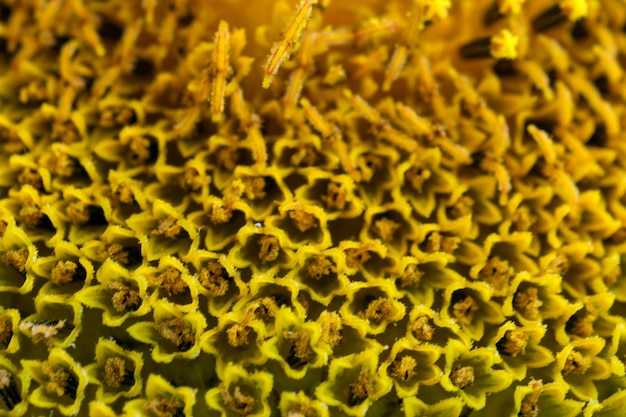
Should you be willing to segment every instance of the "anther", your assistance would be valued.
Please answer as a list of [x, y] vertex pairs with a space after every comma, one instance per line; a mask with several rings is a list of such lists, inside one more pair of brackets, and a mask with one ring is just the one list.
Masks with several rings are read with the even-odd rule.
[[517, 50], [518, 38], [509, 31], [505, 29], [495, 35], [478, 39], [461, 46], [460, 51], [461, 56], [466, 59], [479, 59], [484, 58], [507, 59], [515, 59], [517, 56]]
[[533, 20], [532, 23], [533, 29], [537, 32], [545, 31], [567, 21], [567, 20], [576, 21], [586, 16], [588, 12], [588, 6], [586, 0], [563, 0], [558, 4], [554, 5], [547, 9]]

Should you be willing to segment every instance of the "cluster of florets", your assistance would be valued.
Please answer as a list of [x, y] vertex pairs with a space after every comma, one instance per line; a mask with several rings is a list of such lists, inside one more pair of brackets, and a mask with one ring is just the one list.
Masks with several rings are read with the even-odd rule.
[[203, 0], [85, 1], [0, 0], [0, 397], [9, 416], [32, 415], [54, 408], [64, 415], [229, 416], [459, 416], [479, 409], [486, 415], [578, 415], [612, 415], [626, 403], [624, 306], [626, 291], [620, 265], [626, 250], [626, 111], [623, 67], [626, 54], [626, 5], [617, 0], [384, 1], [367, 6], [338, 0], [267, 1], [256, 9]]

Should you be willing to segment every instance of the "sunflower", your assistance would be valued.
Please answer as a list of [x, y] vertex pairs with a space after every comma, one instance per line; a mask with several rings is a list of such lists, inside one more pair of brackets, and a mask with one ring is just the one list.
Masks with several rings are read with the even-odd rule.
[[623, 0], [134, 0], [0, 0], [0, 415], [189, 416], [406, 416], [553, 415], [618, 416], [626, 403], [626, 358], [623, 347], [626, 307], [621, 261], [626, 252], [626, 79], [626, 5]]

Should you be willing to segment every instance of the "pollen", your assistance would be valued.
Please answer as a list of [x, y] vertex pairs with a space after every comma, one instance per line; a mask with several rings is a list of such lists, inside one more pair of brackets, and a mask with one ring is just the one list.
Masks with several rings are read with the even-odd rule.
[[222, 296], [229, 290], [229, 283], [227, 279], [227, 274], [223, 266], [218, 261], [210, 261], [206, 267], [200, 270], [199, 281], [202, 286], [209, 290], [210, 294], [214, 296]]
[[543, 390], [543, 384], [541, 380], [530, 379], [529, 385], [532, 389], [531, 394], [526, 397], [523, 401], [521, 407], [519, 415], [521, 417], [536, 417], [539, 415], [540, 409], [537, 403], [540, 396]]
[[53, 268], [51, 272], [51, 281], [58, 285], [68, 284], [74, 280], [75, 273], [76, 273], [79, 267], [74, 261], [65, 260], [57, 263]]
[[124, 359], [117, 357], [112, 358], [107, 358], [104, 369], [104, 382], [112, 388], [120, 388], [124, 380], [126, 373], [126, 367]]
[[52, 347], [54, 343], [53, 338], [66, 328], [66, 320], [60, 320], [60, 321], [40, 322], [25, 321], [21, 322], [19, 326], [20, 330], [24, 331], [30, 334], [30, 336], [34, 343], [44, 342], [45, 346]]
[[363, 264], [369, 260], [372, 256], [370, 253], [369, 248], [365, 246], [362, 246], [357, 248], [350, 248], [346, 249], [346, 265], [353, 268]]
[[367, 306], [367, 308], [359, 313], [359, 316], [375, 323], [378, 323], [384, 320], [387, 320], [393, 317], [396, 312], [396, 309], [391, 300], [382, 297], [371, 301]]
[[409, 332], [410, 330], [417, 340], [424, 342], [428, 342], [432, 339], [435, 330], [432, 324], [430, 319], [426, 316], [420, 316], [413, 321], [409, 326]]
[[144, 410], [148, 412], [150, 416], [159, 417], [176, 417], [182, 414], [183, 406], [184, 405], [179, 399], [172, 397], [159, 397], [155, 398], [152, 398], [146, 401], [143, 406]]
[[342, 339], [342, 332], [343, 326], [341, 321], [341, 317], [336, 313], [327, 311], [323, 311], [320, 315], [318, 322], [322, 328], [321, 340], [327, 344], [331, 347], [331, 349], [338, 345]]
[[337, 273], [337, 268], [329, 258], [321, 255], [317, 255], [307, 263], [306, 271], [308, 277], [318, 280], [333, 273]]
[[526, 347], [528, 343], [529, 336], [526, 332], [519, 330], [512, 330], [506, 332], [504, 336], [496, 345], [499, 351], [504, 354], [512, 357], [516, 357], [520, 354], [524, 354]]
[[245, 417], [253, 413], [256, 403], [254, 397], [244, 394], [238, 386], [235, 387], [232, 394], [229, 391], [227, 387], [223, 386], [221, 388], [221, 396], [227, 408], [238, 415]]
[[228, 341], [229, 345], [233, 347], [239, 347], [247, 345], [249, 341], [249, 335], [250, 331], [245, 325], [239, 324], [235, 324], [227, 329], [227, 333]]
[[279, 257], [280, 253], [280, 246], [279, 242], [277, 238], [273, 236], [263, 235], [258, 240], [258, 244], [259, 248], [258, 257], [263, 263], [275, 261]]
[[475, 312], [479, 310], [479, 305], [472, 296], [466, 295], [465, 297], [461, 297], [458, 301], [453, 304], [452, 309], [452, 313], [458, 322], [466, 325], [471, 323], [474, 318]]
[[409, 381], [415, 377], [416, 373], [415, 369], [417, 365], [417, 361], [411, 356], [406, 355], [399, 359], [397, 359], [392, 363], [391, 368], [390, 375], [396, 379], [405, 382]]
[[356, 405], [361, 403], [365, 401], [371, 394], [374, 388], [374, 384], [371, 377], [366, 370], [361, 370], [358, 376], [356, 381], [349, 386], [349, 403], [352, 405]]
[[28, 249], [24, 248], [20, 248], [22, 249], [10, 250], [2, 255], [2, 262], [7, 265], [11, 266], [21, 273], [26, 273], [26, 264], [29, 254]]
[[181, 226], [178, 223], [176, 219], [170, 216], [164, 219], [160, 220], [156, 229], [152, 233], [156, 235], [161, 235], [171, 239], [175, 239], [180, 235], [183, 230]]
[[540, 311], [540, 307], [544, 304], [538, 297], [539, 293], [537, 287], [530, 287], [525, 290], [519, 291], [515, 294], [513, 302], [516, 309], [523, 315], [527, 318], [533, 320], [539, 317]]
[[310, 339], [308, 335], [305, 331], [288, 331], [283, 334], [285, 339], [291, 342], [291, 346], [288, 361], [291, 366], [295, 367], [299, 367], [305, 364], [311, 360], [314, 354], [314, 353], [310, 345]]
[[400, 228], [400, 224], [388, 218], [382, 218], [375, 221], [373, 226], [373, 230], [375, 234], [379, 236], [383, 242], [391, 242], [393, 239], [394, 233]]
[[130, 311], [136, 310], [141, 302], [139, 292], [125, 284], [120, 282], [108, 282], [107, 288], [114, 291], [113, 295], [111, 299], [114, 309], [119, 312]]
[[188, 351], [195, 342], [195, 336], [192, 330], [186, 322], [179, 318], [173, 318], [161, 322], [155, 325], [155, 328], [163, 338], [174, 344], [179, 351]]
[[5, 316], [0, 316], [0, 345], [8, 346], [10, 340], [13, 335], [12, 326], [10, 320]]
[[89, 222], [90, 218], [89, 208], [87, 204], [80, 202], [74, 202], [69, 204], [66, 210], [69, 217], [72, 223], [79, 225], [83, 225]]
[[572, 350], [568, 356], [562, 370], [563, 375], [576, 374], [584, 374], [591, 366], [592, 361], [589, 357], [576, 350]]
[[75, 376], [65, 369], [59, 368], [55, 368], [47, 361], [42, 364], [42, 371], [48, 379], [45, 385], [46, 392], [61, 397], [65, 395], [75, 398], [76, 395], [77, 381]]
[[457, 366], [450, 375], [450, 379], [453, 385], [454, 385], [460, 389], [464, 389], [469, 387], [473, 385], [475, 381], [475, 377], [474, 368], [471, 366]]
[[306, 212], [301, 209], [296, 209], [289, 212], [289, 216], [293, 221], [296, 227], [300, 232], [304, 232], [317, 226], [317, 222], [314, 215]]
[[183, 293], [187, 287], [182, 277], [181, 272], [173, 268], [170, 268], [160, 274], [155, 278], [155, 282], [162, 288], [170, 295], [174, 295]]

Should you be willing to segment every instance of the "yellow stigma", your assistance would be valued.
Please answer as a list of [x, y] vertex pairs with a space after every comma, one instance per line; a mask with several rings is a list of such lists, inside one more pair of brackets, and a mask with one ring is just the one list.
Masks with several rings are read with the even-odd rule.
[[497, 59], [515, 59], [517, 56], [518, 37], [514, 35], [508, 30], [504, 29], [491, 38], [490, 48], [491, 56]]
[[588, 5], [587, 0], [560, 0], [560, 6], [562, 11], [571, 21], [575, 21], [584, 17], [588, 15]]

